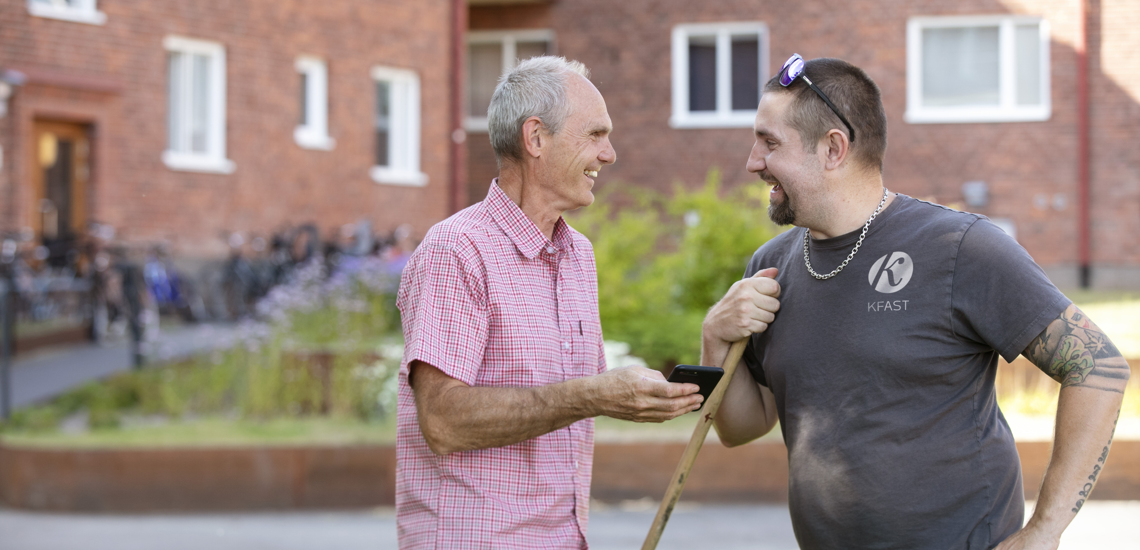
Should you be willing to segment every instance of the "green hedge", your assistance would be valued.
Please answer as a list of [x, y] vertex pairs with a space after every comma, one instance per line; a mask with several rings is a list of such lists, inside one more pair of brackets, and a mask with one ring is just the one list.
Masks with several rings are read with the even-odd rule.
[[605, 338], [630, 343], [631, 354], [645, 359], [650, 366], [660, 368], [676, 363], [695, 363], [699, 362], [701, 324], [707, 311], [743, 273], [747, 261], [758, 247], [780, 232], [766, 217], [768, 187], [758, 183], [723, 191], [718, 170], [710, 171], [703, 186], [691, 192], [678, 184], [671, 197], [659, 193], [611, 184], [609, 193], [601, 193], [594, 204], [571, 215], [568, 222], [592, 240], [597, 262], [601, 321]]

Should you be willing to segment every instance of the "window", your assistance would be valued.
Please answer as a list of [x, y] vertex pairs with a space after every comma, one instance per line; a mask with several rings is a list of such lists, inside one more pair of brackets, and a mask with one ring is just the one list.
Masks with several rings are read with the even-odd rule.
[[672, 114], [669, 125], [678, 128], [752, 127], [763, 83], [767, 80], [768, 34], [766, 25], [758, 22], [744, 23], [698, 24], [679, 25], [673, 28], [672, 43]]
[[294, 132], [295, 141], [303, 148], [325, 150], [332, 150], [336, 143], [328, 134], [328, 88], [327, 65], [322, 59], [311, 57], [299, 57], [295, 64], [300, 79], [299, 120]]
[[427, 185], [427, 176], [420, 171], [419, 163], [420, 143], [420, 116], [419, 79], [414, 71], [381, 67], [374, 67], [371, 72], [376, 86], [375, 151], [375, 164], [371, 170], [371, 178], [378, 183], [415, 186]]
[[164, 163], [173, 170], [230, 173], [234, 170], [234, 164], [225, 158], [226, 144], [225, 128], [226, 114], [225, 54], [222, 44], [176, 37], [168, 37], [163, 41], [168, 54], [168, 147], [163, 156]]
[[106, 20], [106, 16], [103, 12], [97, 11], [96, 0], [28, 0], [28, 10], [31, 15], [36, 16], [97, 25], [103, 25]]
[[1031, 121], [1047, 120], [1051, 114], [1048, 24], [1042, 18], [1021, 16], [966, 16], [962, 17], [919, 17], [908, 20], [907, 45], [907, 107], [905, 119], [912, 123], [941, 123]]
[[478, 31], [468, 33], [467, 102], [467, 120], [465, 126], [468, 131], [487, 131], [487, 112], [491, 98], [500, 76], [516, 66], [518, 61], [553, 53], [554, 33], [548, 30], [522, 30], [518, 31]]

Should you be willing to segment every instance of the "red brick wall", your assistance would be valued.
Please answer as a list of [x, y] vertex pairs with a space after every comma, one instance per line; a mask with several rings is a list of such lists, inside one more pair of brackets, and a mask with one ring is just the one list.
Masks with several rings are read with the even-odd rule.
[[472, 6], [469, 9], [469, 29], [474, 30], [529, 29], [551, 28], [551, 4], [513, 5]]
[[[15, 509], [63, 512], [124, 512], [325, 509], [393, 505], [396, 458], [393, 446], [321, 447], [284, 447], [92, 449], [23, 448], [0, 445], [0, 503]], [[687, 480], [683, 497], [688, 502], [787, 502], [788, 480], [787, 449], [778, 437], [730, 449], [713, 440], [706, 442]], [[685, 447], [684, 442], [599, 443], [595, 446], [592, 497], [604, 502], [663, 497]], [[1133, 500], [1140, 497], [1140, 441], [1116, 441], [1092, 500]], [[1051, 441], [1022, 441], [1017, 444], [1026, 499], [1035, 499], [1051, 452]]]
[[1140, 3], [1128, 0], [1091, 0], [1090, 4], [1099, 11], [1100, 16], [1092, 18], [1090, 37], [1090, 88], [1092, 181], [1091, 196], [1093, 233], [1091, 250], [1093, 262], [1102, 266], [1093, 273], [1094, 283], [1133, 288], [1140, 288], [1140, 275], [1135, 267], [1140, 263], [1140, 149], [1136, 142], [1140, 125], [1140, 32]]
[[[70, 119], [94, 124], [97, 131], [91, 218], [118, 227], [127, 238], [150, 241], [170, 237], [185, 256], [215, 255], [223, 251], [222, 231], [271, 232], [285, 223], [318, 222], [323, 231], [362, 219], [372, 220], [375, 230], [389, 231], [401, 223], [412, 223], [420, 234], [447, 214], [449, 146], [449, 2], [445, 0], [396, 0], [293, 2], [259, 0], [237, 3], [209, 0], [196, 2], [119, 0], [98, 3], [108, 22], [98, 26], [30, 16], [23, 0], [4, 0], [0, 5], [0, 65], [46, 76], [41, 81], [86, 77], [106, 86], [96, 91], [77, 91], [74, 85], [31, 84], [19, 92], [12, 115], [16, 135], [3, 138], [8, 162], [17, 161], [12, 150], [25, 149], [12, 173], [22, 193], [13, 200], [26, 201], [31, 178], [28, 142], [33, 118]], [[227, 156], [237, 168], [229, 175], [172, 171], [161, 162], [167, 133], [166, 56], [162, 39], [169, 35], [220, 42], [226, 47], [227, 91]], [[408, 188], [376, 184], [369, 176], [374, 147], [375, 91], [369, 68], [377, 65], [413, 69], [419, 74], [421, 90], [421, 169], [430, 178], [426, 188]], [[338, 142], [332, 152], [303, 149], [294, 142], [293, 131], [298, 119], [299, 81], [293, 62], [300, 55], [317, 55], [327, 60], [329, 75], [329, 134]]]
[[[469, 30], [544, 29], [555, 28], [551, 19], [552, 6], [548, 4], [531, 5], [473, 6], [469, 9]], [[486, 131], [469, 132], [467, 142], [468, 152], [467, 159], [468, 205], [485, 199], [490, 182], [499, 172]], [[562, 54], [558, 42], [560, 35], [556, 34], [555, 54]]]
[[0, 160], [3, 164], [0, 168], [0, 231], [10, 231], [16, 229], [12, 222], [15, 213], [12, 197], [15, 189], [12, 185], [14, 168], [13, 155], [18, 153], [18, 148], [14, 145], [12, 116], [5, 116], [0, 122]]
[[[1061, 286], [1075, 286], [1078, 257], [1077, 57], [1073, 48], [1078, 34], [1079, 0], [969, 1], [915, 0], [798, 3], [794, 8], [773, 0], [660, 1], [652, 3], [566, 0], [550, 4], [548, 16], [517, 20], [482, 9], [471, 9], [471, 27], [480, 29], [536, 26], [531, 21], [548, 21], [555, 32], [560, 55], [586, 62], [607, 102], [616, 130], [612, 138], [620, 160], [604, 170], [598, 186], [634, 184], [668, 190], [676, 183], [699, 186], [710, 167], [720, 167], [725, 182], [732, 186], [757, 182], [743, 167], [752, 141], [750, 129], [671, 129], [668, 124], [671, 100], [670, 32], [676, 24], [727, 21], [763, 21], [770, 27], [770, 67], [775, 68], [794, 51], [812, 57], [841, 57], [867, 70], [882, 88], [889, 127], [885, 182], [892, 190], [945, 203], [962, 203], [961, 184], [979, 179], [989, 183], [992, 202], [979, 213], [1015, 221], [1019, 240]], [[997, 14], [1014, 13], [1044, 16], [1051, 26], [1052, 117], [1044, 122], [977, 124], [907, 124], [903, 119], [906, 106], [906, 22], [912, 16]], [[1140, 120], [1140, 70], [1139, 39], [1140, 5], [1126, 0], [1091, 0], [1097, 14], [1092, 24], [1093, 179], [1092, 184], [1094, 285], [1140, 288], [1140, 152], [1130, 140]], [[480, 182], [478, 158], [491, 154], [476, 135], [471, 137], [471, 183]], [[1039, 194], [1049, 199], [1046, 209], [1035, 206]], [[1057, 195], [1063, 200], [1061, 210], [1052, 205]]]

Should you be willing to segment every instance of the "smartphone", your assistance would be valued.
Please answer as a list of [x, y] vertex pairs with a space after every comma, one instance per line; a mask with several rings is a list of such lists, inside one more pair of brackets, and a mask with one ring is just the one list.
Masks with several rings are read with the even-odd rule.
[[719, 367], [714, 367], [694, 365], [677, 365], [668, 377], [668, 382], [681, 383], [691, 383], [700, 386], [700, 393], [704, 398], [698, 410], [702, 409], [714, 389], [724, 373], [723, 369]]

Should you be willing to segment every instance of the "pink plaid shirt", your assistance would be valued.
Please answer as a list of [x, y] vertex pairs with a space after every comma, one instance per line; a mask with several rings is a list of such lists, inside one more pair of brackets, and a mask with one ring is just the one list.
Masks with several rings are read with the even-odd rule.
[[601, 373], [605, 370], [593, 249], [588, 240], [559, 219], [550, 241], [493, 181], [486, 199], [434, 226], [412, 256], [404, 272], [398, 298], [405, 339], [405, 351], [398, 378], [397, 521], [401, 549], [587, 549], [585, 538], [592, 469], [593, 419], [587, 419], [530, 440], [503, 447], [453, 453], [442, 457], [432, 454], [419, 428], [413, 393], [407, 382], [408, 364], [418, 359], [471, 386], [533, 387]]

